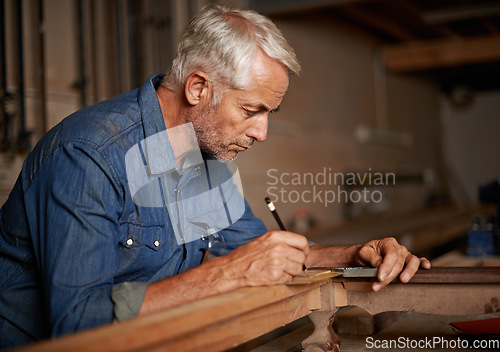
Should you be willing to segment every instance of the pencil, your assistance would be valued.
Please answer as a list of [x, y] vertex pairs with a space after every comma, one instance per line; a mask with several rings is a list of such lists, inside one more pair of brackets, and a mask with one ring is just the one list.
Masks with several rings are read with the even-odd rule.
[[[275, 206], [268, 196], [267, 198], [266, 196], [265, 200], [267, 204], [269, 209], [274, 217], [281, 231], [286, 231], [286, 229], [280, 218], [278, 214]], [[304, 263], [302, 269], [308, 276], [308, 274], [307, 269]]]

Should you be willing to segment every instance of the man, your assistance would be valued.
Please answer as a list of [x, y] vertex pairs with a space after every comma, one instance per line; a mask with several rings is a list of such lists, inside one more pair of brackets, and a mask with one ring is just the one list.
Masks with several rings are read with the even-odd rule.
[[[372, 265], [379, 268], [378, 280], [372, 285], [376, 291], [398, 276], [406, 283], [420, 266], [430, 268], [427, 259], [413, 256], [393, 239], [376, 240], [364, 245], [345, 247], [311, 246], [303, 235], [282, 231], [266, 231], [262, 223], [253, 216], [246, 202], [238, 195], [237, 172], [229, 166], [211, 166], [213, 161], [229, 162], [256, 142], [266, 140], [268, 115], [278, 108], [288, 88], [289, 76], [300, 69], [293, 51], [272, 22], [254, 12], [212, 6], [203, 10], [188, 26], [167, 76], [153, 75], [141, 88], [74, 113], [45, 135], [27, 158], [11, 195], [0, 211], [0, 265], [1, 269], [0, 341], [3, 346], [13, 346], [146, 314], [240, 287], [284, 283], [301, 273], [302, 266]], [[200, 265], [206, 250], [218, 256]]]

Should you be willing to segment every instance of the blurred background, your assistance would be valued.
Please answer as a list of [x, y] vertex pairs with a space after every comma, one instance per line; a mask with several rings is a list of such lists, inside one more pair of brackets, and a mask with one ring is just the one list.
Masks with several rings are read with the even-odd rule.
[[[272, 18], [295, 49], [302, 67], [301, 76], [293, 78], [280, 110], [270, 118], [268, 139], [237, 158], [246, 197], [255, 212], [271, 230], [277, 227], [263, 199], [270, 193], [286, 225], [321, 244], [349, 244], [389, 235], [395, 236], [416, 253], [434, 258], [451, 253], [466, 255], [480, 261], [499, 252], [497, 214], [499, 201], [500, 153], [500, 0], [240, 0], [220, 2], [253, 9]], [[68, 115], [83, 107], [138, 87], [153, 73], [166, 71], [174, 54], [178, 38], [191, 17], [211, 0], [0, 0], [0, 205], [6, 200], [27, 154], [45, 132]], [[337, 196], [335, 201], [326, 203], [326, 194]]]

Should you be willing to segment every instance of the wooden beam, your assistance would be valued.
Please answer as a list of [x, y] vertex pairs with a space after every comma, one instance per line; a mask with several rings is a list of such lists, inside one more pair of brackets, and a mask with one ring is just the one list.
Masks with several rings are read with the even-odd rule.
[[478, 5], [473, 5], [465, 7], [461, 6], [453, 8], [448, 8], [432, 11], [424, 12], [422, 15], [423, 20], [429, 24], [433, 25], [441, 23], [447, 23], [457, 21], [461, 21], [476, 18], [492, 17], [492, 16], [500, 14], [500, 5], [496, 4], [489, 5], [483, 4]]
[[479, 315], [487, 313], [485, 309], [491, 298], [497, 296], [500, 289], [500, 267], [441, 267], [428, 270], [420, 269], [407, 284], [403, 284], [397, 280], [378, 292], [373, 292], [371, 287], [372, 281], [365, 278], [348, 278], [336, 277], [332, 279], [337, 300], [334, 307], [341, 307], [347, 305], [353, 305], [362, 308], [372, 314], [388, 311], [414, 311], [422, 313], [428, 313], [446, 315]]
[[[442, 268], [418, 271], [410, 282], [406, 284], [396, 281], [377, 292], [372, 291], [372, 281], [362, 278], [333, 278], [331, 283], [326, 285], [334, 285], [329, 291], [333, 298], [334, 303], [332, 308], [327, 306], [321, 314], [314, 312], [314, 332], [302, 342], [302, 348], [307, 351], [314, 346], [332, 346], [334, 352], [340, 352], [340, 340], [330, 326], [339, 307], [351, 305], [361, 308], [371, 314], [376, 314], [389, 311], [412, 311], [423, 313], [445, 315], [480, 315], [489, 313], [492, 300], [497, 298], [500, 291], [500, 267], [483, 268], [479, 267], [470, 267], [466, 268]], [[330, 349], [323, 348], [324, 352]], [[323, 287], [322, 292], [327, 292]]]
[[394, 72], [405, 72], [473, 64], [500, 60], [500, 35], [491, 35], [464, 39], [434, 40], [413, 42], [383, 47], [380, 52], [383, 61], [387, 69]]
[[419, 269], [409, 283], [410, 284], [500, 284], [500, 267], [435, 267], [430, 270]]
[[93, 351], [151, 351], [162, 350], [187, 352], [188, 351], [220, 351], [233, 347], [298, 319], [321, 307], [320, 287], [328, 282], [328, 279], [305, 285], [282, 285], [267, 287], [244, 288], [184, 305], [162, 312], [58, 338], [52, 341], [45, 341], [19, 349], [26, 352]]
[[375, 293], [371, 289], [371, 283], [365, 282], [335, 283], [339, 288], [346, 290], [347, 305], [353, 305], [362, 308], [372, 315], [388, 311], [412, 311], [422, 313], [445, 315], [480, 315], [488, 313], [486, 307], [493, 297], [497, 297], [500, 289], [500, 283], [479, 285], [475, 284], [411, 284], [392, 283], [381, 291]]
[[380, 292], [372, 292], [370, 280], [360, 278], [332, 278], [304, 285], [281, 285], [266, 287], [244, 288], [177, 307], [163, 312], [118, 323], [35, 344], [19, 349], [26, 352], [93, 351], [183, 351], [220, 351], [230, 348], [296, 320], [311, 313], [316, 330], [305, 345], [338, 346], [338, 341], [331, 328], [331, 317], [339, 306], [356, 305], [373, 314], [384, 311], [404, 310], [440, 314], [482, 314], [493, 297], [498, 297], [500, 268], [472, 268], [463, 268], [420, 270], [408, 284], [392, 283]]
[[[372, 315], [390, 311], [412, 311], [422, 313], [444, 315], [482, 315], [490, 312], [488, 308], [494, 298], [497, 298], [500, 287], [500, 282], [482, 285], [462, 283], [455, 284], [443, 283], [420, 283], [412, 284], [392, 283], [379, 292], [373, 292], [371, 288], [371, 282], [352, 280], [333, 282], [333, 290], [341, 300], [335, 303], [337, 307], [342, 307], [347, 305], [361, 308]], [[323, 347], [323, 351], [332, 350], [336, 352], [340, 352], [340, 346], [341, 342], [336, 332], [330, 328], [338, 308], [323, 311], [310, 313], [314, 316], [314, 332], [302, 342], [302, 349], [308, 351], [311, 346], [332, 346], [333, 349]]]
[[403, 23], [388, 16], [383, 16], [375, 14], [368, 10], [361, 7], [353, 6], [344, 6], [337, 8], [339, 12], [354, 20], [359, 22], [363, 25], [365, 25], [386, 34], [388, 36], [403, 41], [416, 40], [417, 36], [406, 28]]
[[298, 13], [314, 10], [323, 9], [330, 7], [339, 6], [348, 4], [369, 2], [374, 0], [310, 0], [306, 1], [300, 0], [275, 0], [271, 1], [267, 0], [254, 0], [252, 4], [254, 10], [268, 16]]

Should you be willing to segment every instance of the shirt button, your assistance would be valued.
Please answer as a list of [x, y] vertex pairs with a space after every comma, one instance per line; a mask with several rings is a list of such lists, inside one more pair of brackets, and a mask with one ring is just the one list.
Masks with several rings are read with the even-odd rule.
[[133, 239], [129, 238], [128, 240], [127, 238], [126, 244], [130, 246], [134, 243]]
[[161, 244], [160, 243], [157, 239], [155, 242], [154, 240], [154, 246], [157, 247]]
[[198, 167], [195, 167], [195, 171], [199, 171], [200, 169], [199, 165]]

